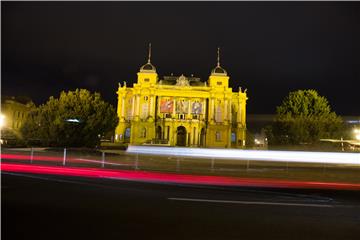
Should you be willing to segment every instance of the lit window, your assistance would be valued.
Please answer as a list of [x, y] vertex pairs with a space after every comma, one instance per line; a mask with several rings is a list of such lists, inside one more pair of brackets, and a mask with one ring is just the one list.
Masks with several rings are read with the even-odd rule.
[[231, 135], [231, 141], [232, 143], [236, 143], [236, 133], [232, 132]]
[[221, 133], [217, 131], [216, 134], [216, 141], [221, 141]]

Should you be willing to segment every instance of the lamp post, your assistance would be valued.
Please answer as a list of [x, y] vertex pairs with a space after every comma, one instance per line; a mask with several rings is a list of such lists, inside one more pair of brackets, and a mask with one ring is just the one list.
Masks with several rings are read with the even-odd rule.
[[360, 141], [360, 129], [354, 129], [355, 139], [359, 141]]
[[0, 117], [0, 129], [2, 129], [5, 124], [5, 115], [1, 114]]

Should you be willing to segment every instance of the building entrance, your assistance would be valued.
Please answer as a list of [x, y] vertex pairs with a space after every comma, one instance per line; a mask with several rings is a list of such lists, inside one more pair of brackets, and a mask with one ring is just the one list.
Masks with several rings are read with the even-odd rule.
[[205, 135], [206, 137], [205, 129], [203, 128], [201, 129], [200, 140], [200, 147], [205, 147]]
[[179, 126], [177, 129], [177, 146], [186, 146], [186, 137], [187, 135], [186, 128], [182, 126]]

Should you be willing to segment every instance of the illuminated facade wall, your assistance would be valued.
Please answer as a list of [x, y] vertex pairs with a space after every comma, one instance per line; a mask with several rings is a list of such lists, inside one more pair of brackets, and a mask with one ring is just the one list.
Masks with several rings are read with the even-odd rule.
[[157, 76], [156, 69], [150, 62], [150, 55], [148, 62], [139, 69], [137, 83], [131, 88], [126, 86], [126, 82], [118, 87], [118, 103], [117, 110], [119, 122], [115, 132], [115, 141], [134, 145], [153, 144], [164, 144], [172, 146], [207, 147], [219, 147], [224, 148], [245, 146], [246, 114], [246, 91], [232, 92], [232, 88], [228, 87], [229, 77], [226, 71], [218, 64], [212, 71], [207, 82], [202, 82], [199, 78], [180, 76], [165, 76], [162, 80]]
[[3, 99], [1, 103], [1, 115], [2, 119], [1, 130], [1, 139], [10, 139], [20, 137], [20, 129], [24, 122], [29, 112], [33, 109], [34, 105], [30, 102], [26, 103], [22, 103], [17, 101], [15, 97], [10, 99]]

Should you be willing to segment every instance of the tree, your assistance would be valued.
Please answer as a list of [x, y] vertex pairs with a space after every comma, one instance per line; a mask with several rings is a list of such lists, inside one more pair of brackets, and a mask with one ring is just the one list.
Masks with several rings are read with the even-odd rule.
[[117, 124], [117, 116], [113, 107], [109, 104], [103, 101], [99, 93], [92, 93], [85, 89], [76, 89], [75, 91], [61, 92], [59, 99], [51, 96], [47, 102], [31, 112], [21, 130], [24, 139], [28, 141], [32, 139], [39, 139], [42, 145], [46, 146], [69, 147], [93, 147], [100, 143], [100, 137], [111, 131], [113, 131]]
[[284, 99], [281, 105], [277, 107], [276, 111], [277, 113], [273, 125], [267, 129], [267, 135], [271, 144], [288, 144], [313, 143], [322, 138], [326, 138], [339, 137], [340, 131], [342, 127], [342, 119], [337, 116], [335, 112], [332, 112], [327, 99], [321, 96], [314, 90], [297, 90], [299, 91], [290, 92], [288, 96]]

